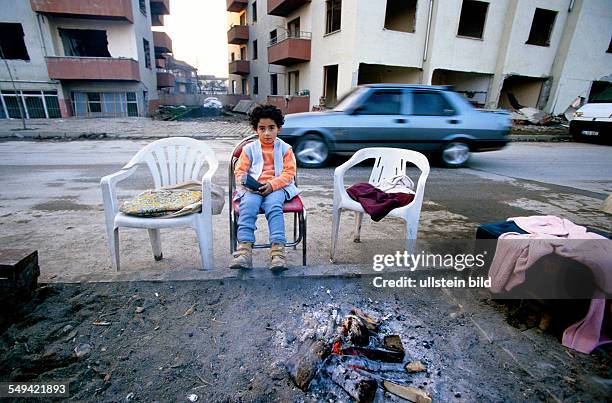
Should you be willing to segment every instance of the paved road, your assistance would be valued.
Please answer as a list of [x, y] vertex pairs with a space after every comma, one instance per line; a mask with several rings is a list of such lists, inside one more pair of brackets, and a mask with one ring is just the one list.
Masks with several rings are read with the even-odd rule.
[[612, 194], [612, 146], [577, 143], [512, 143], [503, 151], [475, 154], [469, 163], [469, 168], [484, 173], [489, 173], [514, 178], [525, 179], [606, 194]]
[[[194, 278], [202, 274], [195, 269], [200, 265], [195, 235], [189, 230], [170, 230], [162, 233], [164, 258], [161, 262], [153, 262], [146, 231], [126, 230], [121, 233], [121, 251], [123, 269], [118, 278], [110, 269], [99, 185], [100, 178], [118, 170], [149, 140], [130, 140], [97, 141], [90, 140], [69, 142], [0, 142], [0, 244], [7, 248], [30, 248], [39, 250], [44, 280], [93, 280], [121, 278], [149, 279], [154, 278]], [[610, 161], [606, 159], [608, 148], [594, 145], [553, 143], [523, 143], [512, 145], [503, 151], [476, 155], [468, 168], [455, 170], [433, 167], [428, 180], [419, 229], [419, 239], [472, 239], [476, 225], [520, 215], [550, 214], [563, 216], [573, 221], [612, 231], [612, 219], [598, 209], [610, 188]], [[392, 253], [403, 246], [403, 224], [391, 218], [374, 224], [370, 219], [364, 222], [361, 245], [351, 242], [352, 215], [343, 214], [337, 260], [343, 268], [329, 265], [329, 254], [333, 165], [322, 169], [299, 169], [299, 176], [303, 197], [308, 209], [308, 267], [293, 271], [291, 275], [338, 273], [350, 266], [365, 265], [377, 253]], [[226, 268], [229, 262], [227, 205], [222, 215], [214, 216], [215, 268], [213, 276], [233, 276]], [[208, 140], [221, 162], [213, 181], [227, 187], [227, 160], [235, 139]], [[119, 197], [128, 197], [152, 186], [146, 170], [139, 170], [137, 175], [120, 186]], [[366, 181], [370, 167], [359, 166], [349, 171], [346, 183]], [[257, 250], [255, 258], [256, 266], [265, 266], [268, 258], [266, 250]], [[300, 265], [300, 250], [289, 252], [289, 264]], [[264, 219], [258, 222], [258, 237], [267, 237], [267, 226]], [[286, 220], [289, 232], [292, 223]]]

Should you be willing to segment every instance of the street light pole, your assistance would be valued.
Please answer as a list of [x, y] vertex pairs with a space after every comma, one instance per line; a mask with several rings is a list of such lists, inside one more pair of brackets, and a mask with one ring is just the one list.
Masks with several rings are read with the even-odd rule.
[[3, 50], [1, 44], [0, 45], [0, 58], [2, 58], [3, 59], [7, 69], [15, 94], [19, 109], [21, 120], [22, 120], [23, 130], [27, 130], [24, 114], [22, 102], [18, 94], [16, 86], [13, 78], [12, 73], [7, 61], [4, 56]]

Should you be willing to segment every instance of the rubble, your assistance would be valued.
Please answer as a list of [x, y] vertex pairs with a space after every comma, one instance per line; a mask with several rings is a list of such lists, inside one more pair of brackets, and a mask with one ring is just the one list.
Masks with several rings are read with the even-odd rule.
[[427, 367], [419, 361], [414, 361], [405, 365], [406, 372], [407, 371], [413, 373], [427, 371]]

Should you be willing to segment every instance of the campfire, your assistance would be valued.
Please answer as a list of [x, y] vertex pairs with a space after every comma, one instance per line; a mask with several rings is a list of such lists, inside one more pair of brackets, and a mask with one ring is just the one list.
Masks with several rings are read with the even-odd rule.
[[296, 385], [305, 392], [316, 384], [318, 388], [336, 385], [357, 402], [372, 402], [380, 389], [407, 400], [419, 403], [431, 403], [431, 398], [422, 390], [408, 385], [411, 373], [426, 371], [428, 369], [419, 361], [411, 361], [407, 359], [400, 335], [391, 333], [389, 328], [381, 319], [354, 308], [342, 318], [336, 309], [332, 312], [323, 335], [305, 340], [298, 350], [289, 360], [287, 364], [288, 371]]

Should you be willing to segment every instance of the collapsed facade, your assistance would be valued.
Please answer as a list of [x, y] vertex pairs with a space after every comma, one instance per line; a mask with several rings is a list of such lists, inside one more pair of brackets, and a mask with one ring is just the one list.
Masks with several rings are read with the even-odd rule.
[[451, 85], [476, 106], [485, 108], [536, 107], [555, 114], [562, 113], [577, 96], [585, 97], [612, 82], [612, 31], [595, 27], [609, 27], [612, 20], [612, 8], [607, 0], [542, 0], [535, 3], [529, 0], [464, 1], [434, 0], [226, 0], [228, 15], [229, 93], [249, 95], [258, 102], [266, 101], [282, 107], [286, 113], [304, 111], [321, 104], [332, 107], [339, 97], [357, 85], [386, 82], [443, 85]]
[[158, 56], [173, 52], [170, 38], [164, 32], [152, 32], [151, 26], [163, 26], [163, 16], [169, 13], [169, 0], [5, 0], [0, 15], [0, 47], [4, 61], [0, 67], [0, 118], [20, 118], [22, 112], [25, 118], [43, 118], [101, 116], [146, 116], [157, 108], [158, 100], [157, 91], [160, 85], [175, 85], [174, 77], [167, 77], [169, 82], [165, 84], [163, 75], [168, 73], [156, 70]]

